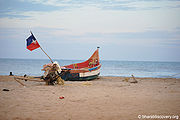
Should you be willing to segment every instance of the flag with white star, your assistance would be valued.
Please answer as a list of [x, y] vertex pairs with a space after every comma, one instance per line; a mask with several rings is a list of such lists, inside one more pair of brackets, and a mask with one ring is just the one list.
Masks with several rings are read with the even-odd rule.
[[27, 43], [27, 49], [31, 51], [40, 47], [40, 46], [33, 34], [31, 32], [31, 36], [30, 36], [26, 39]]

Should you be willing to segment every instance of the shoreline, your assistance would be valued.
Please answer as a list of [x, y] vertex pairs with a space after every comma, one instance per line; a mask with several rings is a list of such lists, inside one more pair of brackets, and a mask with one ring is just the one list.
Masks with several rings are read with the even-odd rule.
[[[176, 79], [180, 79], [180, 78], [174, 77], [138, 77], [134, 76], [135, 78], [144, 79], [172, 79], [170, 78]], [[122, 78], [131, 78], [131, 76], [98, 76], [101, 77], [116, 77], [119, 78], [117, 77]], [[0, 76], [1, 76], [1, 75], [0, 74]]]
[[[139, 120], [138, 116], [147, 115], [172, 115], [180, 117], [180, 79], [172, 78], [136, 78], [139, 83], [131, 83], [124, 81], [125, 77], [98, 77], [100, 78], [95, 80], [89, 81], [65, 81], [65, 85], [61, 86], [57, 85], [53, 86], [48, 86], [43, 82], [21, 81], [26, 85], [25, 87], [15, 81], [13, 76], [4, 76], [0, 75], [0, 118], [4, 120], [68, 120], [116, 120], [120, 119], [135, 120]], [[3, 89], [7, 89], [10, 91], [3, 91]]]
[[[135, 78], [142, 79], [180, 79], [180, 78], [172, 77], [138, 77], [134, 76]], [[130, 78], [133, 76], [103, 76], [100, 75], [99, 74], [98, 79], [101, 78], [105, 77], [106, 79], [106, 77], [109, 78]], [[15, 77], [13, 76], [22, 77], [23, 77], [23, 75], [0, 75], [0, 77], [3, 76]], [[39, 76], [35, 76], [31, 75], [33, 76], [27, 76], [30, 77], [41, 77]], [[89, 80], [92, 81], [94, 80]]]

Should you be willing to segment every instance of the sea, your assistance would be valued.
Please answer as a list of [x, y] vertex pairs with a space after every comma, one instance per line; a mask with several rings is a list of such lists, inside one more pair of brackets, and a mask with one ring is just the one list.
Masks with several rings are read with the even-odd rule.
[[[130, 77], [132, 74], [136, 77], [144, 77], [163, 78], [180, 78], [180, 62], [165, 62], [145, 61], [118, 61], [102, 60], [101, 63], [102, 66], [100, 76], [111, 76]], [[9, 75], [11, 71], [14, 75], [26, 75], [24, 74], [31, 76], [39, 76], [43, 75], [43, 71], [40, 70], [42, 69], [44, 64], [50, 63], [50, 60], [46, 59], [12, 59], [0, 58], [0, 75]], [[54, 60], [56, 61], [62, 66], [74, 63], [82, 62], [84, 60]]]

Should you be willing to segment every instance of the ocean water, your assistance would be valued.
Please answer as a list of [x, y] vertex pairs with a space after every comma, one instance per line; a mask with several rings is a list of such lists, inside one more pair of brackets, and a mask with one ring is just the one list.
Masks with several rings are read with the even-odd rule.
[[[102, 64], [100, 76], [123, 76], [128, 77], [132, 75], [132, 74], [136, 77], [158, 77], [165, 78], [167, 77], [180, 78], [180, 62], [160, 62], [140, 61], [101, 61], [101, 65]], [[39, 76], [43, 75], [43, 71], [40, 70], [42, 69], [44, 64], [50, 63], [51, 62], [47, 59], [48, 60], [40, 59], [8, 59], [0, 58], [0, 75], [9, 75], [10, 72], [13, 72], [14, 75], [23, 75], [25, 74], [35, 76]], [[79, 62], [83, 62], [80, 60], [55, 60], [58, 61], [61, 66]]]

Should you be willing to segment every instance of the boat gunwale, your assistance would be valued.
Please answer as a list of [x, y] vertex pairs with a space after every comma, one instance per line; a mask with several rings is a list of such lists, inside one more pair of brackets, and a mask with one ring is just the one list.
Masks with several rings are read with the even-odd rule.
[[[82, 69], [69, 69], [69, 72], [72, 73], [82, 73], [89, 72], [97, 70], [101, 68], [101, 64], [98, 65], [91, 68], [89, 68], [85, 70], [81, 68]], [[97, 69], [92, 69], [95, 68]], [[93, 70], [88, 70], [91, 69]], [[64, 68], [64, 70], [65, 70], [65, 69]]]

